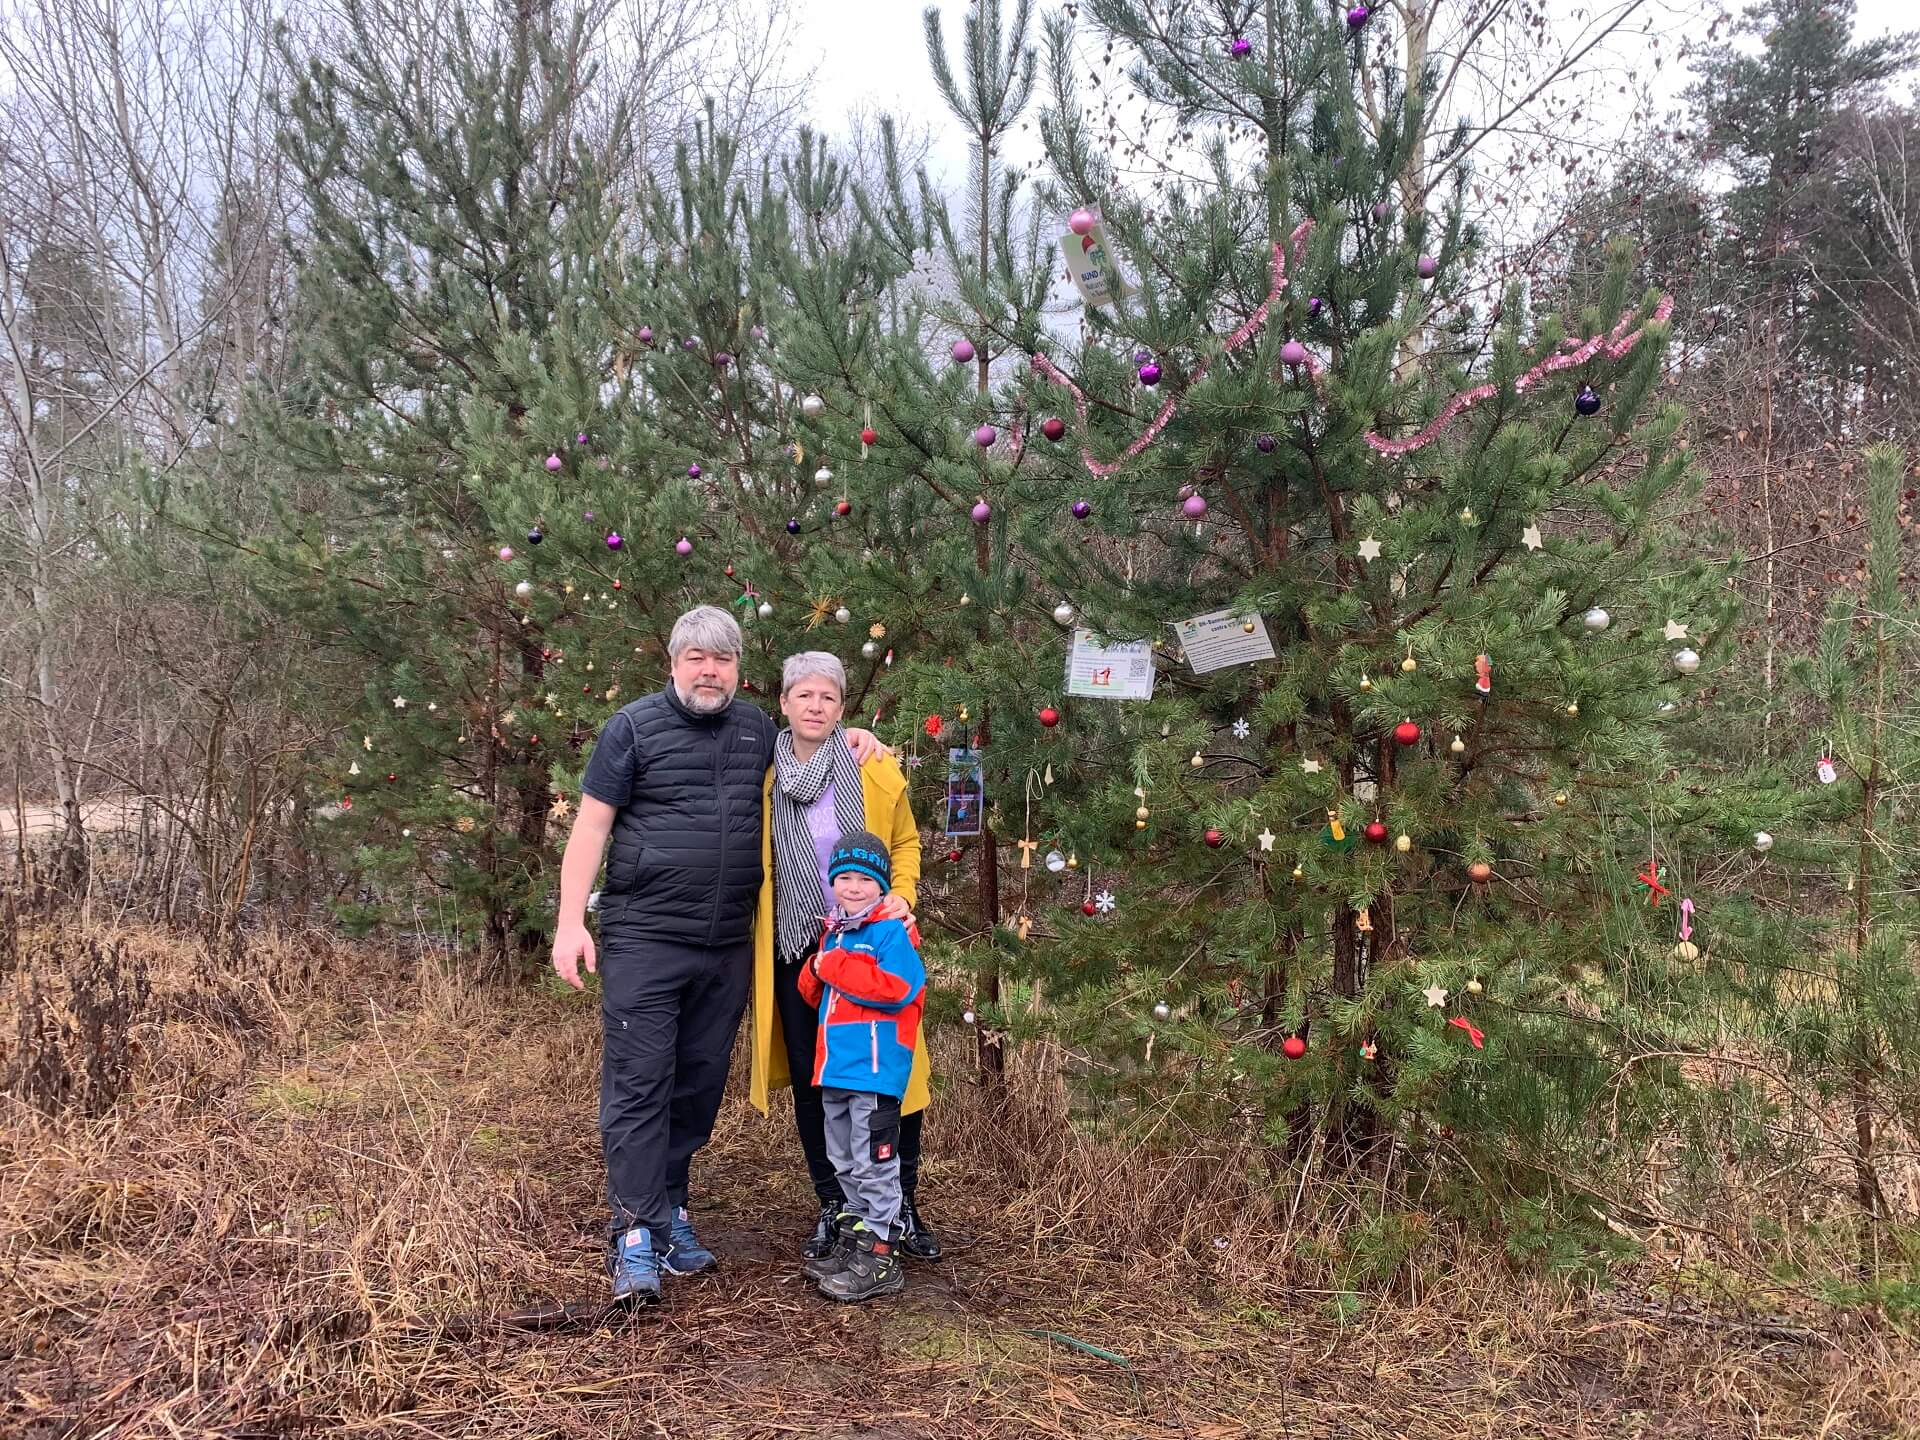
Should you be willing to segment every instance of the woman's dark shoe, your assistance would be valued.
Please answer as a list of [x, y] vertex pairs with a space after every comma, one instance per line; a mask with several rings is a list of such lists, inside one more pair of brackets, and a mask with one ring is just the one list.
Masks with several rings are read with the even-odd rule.
[[924, 1222], [912, 1201], [903, 1201], [900, 1217], [901, 1233], [897, 1248], [909, 1257], [925, 1261], [937, 1261], [943, 1257], [943, 1248], [937, 1236]]
[[814, 1260], [823, 1258], [833, 1250], [836, 1237], [835, 1221], [841, 1207], [835, 1204], [822, 1204], [815, 1230], [800, 1248], [803, 1259]]

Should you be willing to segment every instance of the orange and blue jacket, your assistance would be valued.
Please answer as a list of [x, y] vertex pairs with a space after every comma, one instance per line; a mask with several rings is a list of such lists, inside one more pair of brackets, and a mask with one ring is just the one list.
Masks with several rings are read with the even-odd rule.
[[841, 917], [837, 912], [827, 920], [819, 949], [797, 978], [802, 997], [817, 1007], [819, 1024], [812, 1084], [902, 1098], [907, 1087], [924, 1000], [926, 973], [917, 948], [918, 935], [902, 920]]

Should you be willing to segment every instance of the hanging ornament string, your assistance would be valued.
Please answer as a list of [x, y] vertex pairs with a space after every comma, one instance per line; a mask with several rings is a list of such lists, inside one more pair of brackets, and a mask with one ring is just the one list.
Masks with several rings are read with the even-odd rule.
[[[1541, 362], [1514, 381], [1515, 392], [1524, 392], [1554, 372], [1582, 365], [1601, 352], [1615, 362], [1625, 358], [1645, 336], [1648, 323], [1665, 323], [1674, 309], [1671, 295], [1662, 295], [1649, 321], [1633, 328], [1634, 311], [1622, 317], [1613, 330], [1584, 341], [1562, 340], [1560, 352]], [[1369, 431], [1365, 440], [1377, 453], [1387, 456], [1401, 456], [1430, 444], [1463, 412], [1499, 393], [1499, 386], [1484, 384], [1455, 395], [1432, 421], [1415, 435], [1395, 440]]]
[[[1647, 322], [1634, 327], [1635, 312], [1629, 312], [1608, 332], [1583, 341], [1563, 340], [1560, 352], [1537, 364], [1514, 382], [1517, 391], [1525, 391], [1552, 373], [1581, 365], [1600, 353], [1617, 362], [1631, 352], [1646, 335]], [[1285, 244], [1274, 244], [1271, 267], [1272, 283], [1269, 293], [1252, 314], [1222, 345], [1222, 354], [1232, 353], [1264, 329], [1271, 307], [1288, 285], [1287, 250], [1290, 245], [1297, 266], [1314, 223], [1307, 219], [1294, 230]], [[1365, 440], [1378, 453], [1388, 456], [1404, 455], [1432, 443], [1462, 412], [1499, 393], [1499, 388], [1488, 383], [1454, 396], [1435, 419], [1413, 436], [1395, 440], [1370, 431]], [[1110, 476], [1155, 443], [1178, 409], [1178, 396], [1170, 395], [1144, 431], [1111, 462], [1097, 461], [1090, 446], [1083, 446], [1081, 456], [1088, 473], [1096, 477]], [[1036, 352], [1029, 357], [1032, 369], [1072, 395], [1081, 430], [1085, 432], [1090, 405], [1084, 392], [1044, 354]], [[1673, 297], [1663, 294], [1648, 323], [1664, 323], [1673, 313]], [[1317, 379], [1323, 368], [1310, 353], [1302, 368]], [[1197, 384], [1208, 372], [1209, 364], [1203, 361], [1193, 371], [1188, 385]]]
[[[1305, 240], [1313, 228], [1310, 219], [1297, 226], [1287, 242], [1274, 244], [1271, 265], [1272, 285], [1266, 297], [1242, 325], [1223, 343], [1222, 354], [1232, 353], [1261, 331], [1272, 306], [1287, 286], [1287, 245], [1293, 246], [1296, 264], [1304, 253]], [[1099, 477], [1111, 475], [1150, 446], [1159, 437], [1177, 409], [1177, 397], [1170, 395], [1148, 426], [1114, 462], [1099, 462], [1088, 445], [1082, 448], [1082, 460], [1090, 474]], [[1084, 392], [1042, 352], [1029, 357], [1032, 368], [1056, 385], [1067, 389], [1074, 399], [1076, 414], [1084, 434], [1090, 405]], [[1208, 373], [1209, 363], [1202, 361], [1192, 372], [1189, 384], [1197, 384]]]

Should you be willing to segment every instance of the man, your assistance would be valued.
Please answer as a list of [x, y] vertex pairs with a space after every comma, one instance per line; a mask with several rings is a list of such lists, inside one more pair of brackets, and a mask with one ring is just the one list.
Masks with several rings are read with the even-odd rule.
[[[661, 1298], [661, 1272], [692, 1275], [718, 1263], [691, 1226], [687, 1205], [690, 1159], [711, 1136], [752, 977], [751, 929], [762, 878], [761, 839], [764, 779], [773, 755], [776, 726], [759, 708], [735, 699], [743, 640], [738, 625], [725, 610], [701, 605], [678, 618], [669, 637], [669, 686], [624, 706], [602, 729], [585, 774], [579, 810], [562, 862], [558, 924], [551, 958], [556, 972], [570, 986], [583, 989], [579, 966], [594, 974], [598, 956], [585, 924], [585, 900], [612, 836], [598, 912], [606, 963], [602, 981], [603, 1052], [599, 1117], [609, 1204], [609, 1267], [616, 1301], [647, 1302]], [[867, 731], [850, 731], [849, 740], [861, 760], [878, 745]], [[889, 896], [891, 913], [905, 914], [905, 904]]]

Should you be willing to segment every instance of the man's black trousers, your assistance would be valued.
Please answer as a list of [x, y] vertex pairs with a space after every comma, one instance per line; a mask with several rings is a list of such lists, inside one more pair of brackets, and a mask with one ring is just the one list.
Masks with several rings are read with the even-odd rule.
[[611, 1235], [640, 1224], [653, 1229], [657, 1248], [665, 1249], [672, 1210], [687, 1203], [690, 1157], [710, 1139], [726, 1085], [733, 1046], [749, 992], [752, 963], [751, 941], [720, 947], [688, 946], [660, 940], [615, 938], [601, 958], [603, 1053], [600, 1099], [600, 1127], [606, 1170]]
[[[798, 974], [811, 955], [781, 958], [775, 964], [774, 993], [788, 1060], [797, 1130], [813, 1188], [822, 1205], [842, 1205], [843, 1195], [827, 1149], [821, 1088], [809, 1082], [814, 1070], [818, 1021], [817, 1010], [798, 993]], [[924, 1110], [901, 1117], [900, 1144], [900, 1174], [902, 1195], [909, 1207], [914, 1206], [920, 1167]]]

